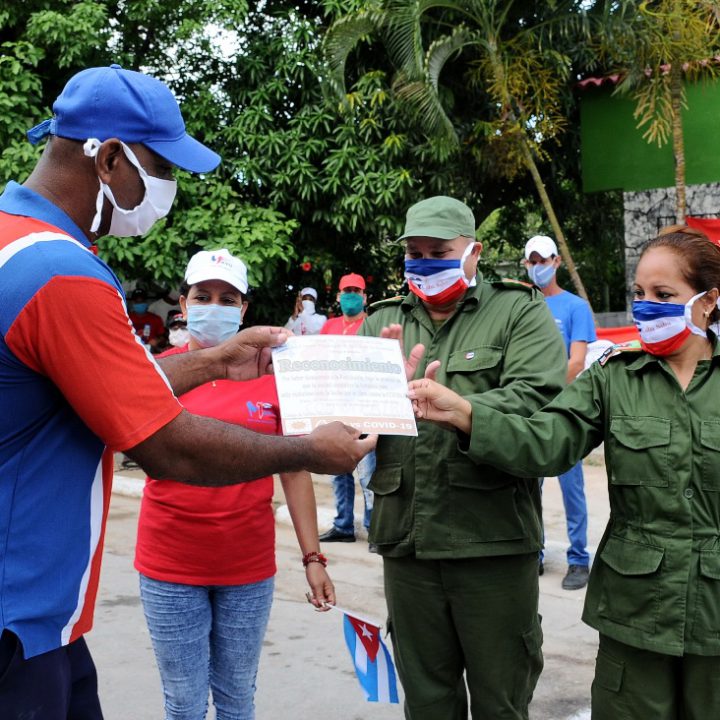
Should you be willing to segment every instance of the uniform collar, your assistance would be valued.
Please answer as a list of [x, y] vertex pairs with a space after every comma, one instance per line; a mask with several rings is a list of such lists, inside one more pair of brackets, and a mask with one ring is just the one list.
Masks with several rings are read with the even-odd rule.
[[[468, 311], [476, 307], [480, 302], [483, 280], [482, 275], [479, 271], [476, 275], [476, 283], [473, 287], [468, 287], [467, 291], [459, 302], [455, 312], [461, 312]], [[401, 304], [402, 311], [407, 313], [417, 306], [424, 306], [419, 298], [411, 292], [403, 300]]]
[[62, 230], [86, 247], [90, 247], [91, 243], [85, 234], [67, 214], [54, 204], [36, 192], [13, 181], [9, 181], [5, 190], [0, 197], [0, 211], [13, 215], [31, 217], [58, 228]]
[[[639, 372], [649, 364], [658, 362], [664, 358], [659, 357], [646, 352], [644, 352], [635, 360], [626, 366], [626, 370], [633, 372]], [[718, 358], [720, 358], [720, 345], [714, 333], [710, 330], [709, 332], [711, 340], [714, 344], [713, 350], [710, 362], [717, 363]]]

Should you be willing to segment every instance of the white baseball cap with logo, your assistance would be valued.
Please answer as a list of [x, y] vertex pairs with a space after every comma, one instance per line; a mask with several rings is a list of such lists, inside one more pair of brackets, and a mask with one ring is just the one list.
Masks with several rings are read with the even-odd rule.
[[550, 257], [559, 255], [556, 243], [550, 237], [542, 235], [536, 235], [528, 240], [525, 247], [525, 258], [529, 260], [532, 253], [536, 252], [545, 259]]
[[248, 292], [247, 267], [239, 258], [232, 256], [228, 250], [224, 248], [211, 251], [201, 251], [192, 256], [188, 264], [185, 275], [185, 282], [190, 285], [209, 280], [220, 280], [225, 281], [244, 294]]

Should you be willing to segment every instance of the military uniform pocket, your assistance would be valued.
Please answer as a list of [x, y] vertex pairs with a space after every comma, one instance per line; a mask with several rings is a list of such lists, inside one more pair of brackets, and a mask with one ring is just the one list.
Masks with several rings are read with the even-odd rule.
[[412, 489], [407, 487], [403, 482], [402, 464], [397, 463], [377, 467], [367, 488], [374, 492], [374, 498], [369, 541], [378, 544], [394, 544], [405, 540], [410, 532], [412, 509]]
[[449, 354], [446, 366], [447, 384], [456, 392], [462, 395], [482, 392], [498, 386], [502, 355], [502, 348], [491, 346], [478, 346], [468, 349], [456, 351]]
[[703, 490], [716, 491], [720, 491], [720, 422], [712, 421], [701, 421], [700, 438], [703, 449], [702, 486]]
[[455, 542], [490, 542], [523, 539], [527, 533], [522, 520], [516, 500], [518, 489], [515, 482], [499, 487], [490, 489], [480, 487], [477, 477], [479, 468], [469, 461], [463, 462], [448, 462], [447, 467], [449, 490], [450, 528], [451, 539]]
[[639, 629], [648, 632], [654, 633], [660, 604], [659, 599], [660, 568], [664, 555], [664, 548], [646, 545], [611, 535], [599, 556], [603, 565], [599, 568], [601, 580], [601, 594], [598, 606], [598, 614], [611, 622]]
[[594, 678], [591, 686], [592, 704], [592, 720], [631, 720], [634, 716], [629, 712], [625, 698], [621, 691], [623, 683], [625, 667], [623, 663], [616, 660], [599, 649], [596, 661]]
[[671, 422], [667, 418], [616, 416], [611, 418], [610, 433], [611, 483], [618, 485], [665, 487], [669, 485], [669, 461], [668, 454], [671, 436]]
[[543, 636], [540, 616], [538, 616], [536, 624], [530, 629], [522, 634], [521, 639], [520, 656], [516, 665], [517, 676], [514, 694], [517, 707], [527, 708], [532, 698], [538, 680], [543, 668], [543, 657], [542, 650]]
[[693, 638], [702, 641], [712, 637], [715, 641], [720, 639], [720, 552], [712, 551], [701, 551], [699, 558], [699, 568], [693, 627]]

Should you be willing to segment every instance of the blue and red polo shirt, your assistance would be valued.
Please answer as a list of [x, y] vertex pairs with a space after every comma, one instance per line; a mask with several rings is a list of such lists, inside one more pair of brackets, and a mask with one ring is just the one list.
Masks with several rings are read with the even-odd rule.
[[20, 638], [26, 659], [73, 641], [91, 628], [112, 478], [112, 450], [131, 449], [176, 417], [182, 409], [158, 366], [131, 327], [121, 285], [108, 266], [91, 252], [86, 236], [65, 212], [33, 191], [11, 182], [0, 199], [0, 621]]

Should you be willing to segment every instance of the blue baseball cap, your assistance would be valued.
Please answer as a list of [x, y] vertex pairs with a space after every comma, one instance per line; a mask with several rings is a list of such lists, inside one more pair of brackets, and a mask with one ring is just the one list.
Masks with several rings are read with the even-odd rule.
[[78, 73], [70, 79], [53, 105], [54, 117], [41, 123], [27, 132], [30, 143], [36, 144], [49, 134], [82, 141], [95, 137], [102, 142], [110, 138], [117, 138], [126, 143], [141, 143], [175, 165], [186, 170], [199, 173], [211, 171], [220, 163], [220, 156], [187, 134], [178, 103], [169, 88], [162, 82], [148, 75], [124, 69], [118, 63], [107, 67], [89, 68]]

